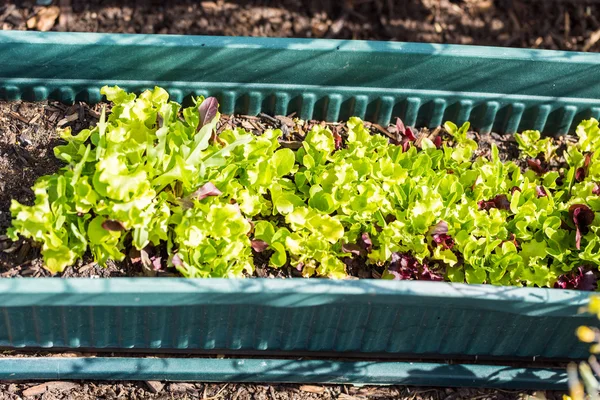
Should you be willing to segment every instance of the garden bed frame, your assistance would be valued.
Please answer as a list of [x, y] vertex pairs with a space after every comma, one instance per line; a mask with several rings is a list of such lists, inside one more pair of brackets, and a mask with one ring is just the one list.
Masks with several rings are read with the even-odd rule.
[[[534, 128], [549, 134], [566, 134], [583, 119], [600, 116], [600, 82], [595, 76], [600, 67], [600, 55], [564, 52], [444, 45], [321, 40], [17, 32], [0, 32], [0, 99], [82, 101], [101, 102], [100, 87], [114, 84], [135, 92], [158, 85], [167, 89], [175, 101], [184, 101], [191, 95], [216, 95], [224, 113], [296, 115], [304, 119], [343, 120], [353, 115], [385, 125], [398, 115], [408, 125], [435, 127], [448, 119], [460, 123], [469, 120], [476, 131], [509, 133]], [[26, 349], [74, 349], [122, 351], [184, 351], [190, 353], [335, 356], [371, 358], [455, 358], [549, 360], [579, 359], [588, 356], [587, 345], [579, 343], [574, 333], [577, 326], [594, 322], [591, 317], [576, 313], [587, 301], [589, 293], [561, 290], [467, 285], [446, 283], [361, 280], [194, 280], [151, 278], [88, 280], [75, 279], [14, 279], [0, 280], [0, 347]], [[0, 371], [10, 361], [0, 359]]]

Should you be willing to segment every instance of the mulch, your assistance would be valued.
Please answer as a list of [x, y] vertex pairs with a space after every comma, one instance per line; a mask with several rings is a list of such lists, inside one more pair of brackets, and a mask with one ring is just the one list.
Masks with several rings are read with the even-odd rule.
[[407, 400], [531, 400], [561, 400], [563, 393], [547, 391], [529, 392], [487, 389], [407, 387], [403, 386], [391, 386], [383, 387], [371, 386], [357, 387], [348, 385], [248, 384], [225, 383], [221, 384], [195, 383], [139, 382], [102, 382], [86, 381], [80, 382], [55, 381], [51, 382], [15, 383], [0, 383], [0, 400], [34, 399], [57, 400], [125, 399], [134, 400], [157, 399], [164, 400], [180, 399], [229, 400], [358, 400], [367, 400], [371, 399], [384, 400], [400, 399]]
[[319, 38], [383, 40], [464, 44], [588, 51], [600, 51], [600, 3], [596, 0], [361, 0], [231, 0], [227, 1], [161, 0], [54, 0], [54, 6], [48, 7], [37, 6], [34, 0], [17, 2], [0, 0], [0, 29], [133, 33], [142, 33]]

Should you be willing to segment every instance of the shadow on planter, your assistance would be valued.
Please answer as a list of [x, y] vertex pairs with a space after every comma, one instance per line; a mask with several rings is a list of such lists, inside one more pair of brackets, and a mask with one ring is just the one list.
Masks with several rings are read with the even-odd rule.
[[573, 335], [577, 326], [594, 321], [592, 317], [577, 314], [579, 307], [586, 304], [589, 293], [563, 290], [518, 288], [412, 281], [408, 282], [365, 280], [356, 281], [247, 279], [243, 280], [190, 280], [171, 278], [121, 278], [101, 280], [38, 278], [0, 281], [0, 302], [4, 318], [0, 320], [0, 346], [22, 348], [82, 348], [86, 349], [206, 352], [231, 352], [292, 354], [305, 353], [344, 353], [348, 355], [379, 355], [387, 357], [417, 357], [462, 356], [483, 359], [513, 357], [533, 360], [544, 358], [562, 359], [587, 357], [587, 347]]

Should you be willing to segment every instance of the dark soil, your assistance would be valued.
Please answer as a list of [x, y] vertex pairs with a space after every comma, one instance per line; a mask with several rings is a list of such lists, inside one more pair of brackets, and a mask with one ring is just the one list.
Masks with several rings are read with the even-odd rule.
[[34, 29], [66, 31], [254, 36], [362, 39], [486, 45], [588, 51], [600, 51], [600, 4], [593, 0], [547, 0], [529, 1], [507, 0], [232, 0], [225, 1], [165, 0], [54, 0], [60, 8], [45, 11], [32, 0], [17, 2], [0, 0], [0, 29]]
[[[57, 400], [128, 399], [132, 400], [159, 399], [165, 400], [169, 399], [242, 400], [256, 399], [261, 400], [315, 400], [319, 399], [356, 400], [378, 399], [443, 400], [478, 399], [483, 400], [509, 400], [520, 399], [524, 400], [561, 399], [563, 393], [553, 392], [522, 392], [488, 389], [447, 388], [439, 389], [412, 387], [376, 387], [372, 386], [356, 387], [345, 385], [308, 385], [286, 384], [273, 385], [255, 384], [238, 384], [232, 383], [224, 384], [148, 382], [74, 382], [60, 381], [62, 382], [28, 383], [0, 383], [0, 400], [34, 399]], [[30, 393], [40, 393], [33, 396], [25, 396]]]

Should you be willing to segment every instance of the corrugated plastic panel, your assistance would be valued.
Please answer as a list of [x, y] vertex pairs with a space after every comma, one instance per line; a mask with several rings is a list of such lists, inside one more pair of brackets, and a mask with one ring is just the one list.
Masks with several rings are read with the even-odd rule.
[[79, 100], [96, 103], [101, 100], [100, 86], [116, 84], [137, 91], [159, 85], [168, 89], [175, 100], [180, 101], [193, 94], [214, 95], [220, 99], [222, 113], [250, 113], [289, 114], [294, 112], [304, 119], [344, 120], [353, 115], [384, 125], [399, 116], [409, 125], [436, 127], [447, 119], [459, 123], [469, 120], [479, 132], [512, 132], [528, 129], [538, 129], [550, 134], [562, 134], [573, 129], [583, 118], [600, 117], [600, 83], [595, 74], [600, 68], [600, 54], [415, 43], [294, 39], [245, 38], [162, 35], [125, 35], [82, 33], [47, 33], [3, 31], [0, 35], [0, 98], [38, 100], [53, 98], [68, 102]]
[[257, 353], [264, 352], [297, 354], [306, 352], [372, 356], [412, 357], [469, 356], [481, 358], [542, 358], [563, 359], [588, 357], [588, 346], [579, 342], [574, 333], [579, 324], [594, 324], [593, 317], [576, 314], [587, 301], [589, 293], [575, 291], [468, 285], [433, 282], [357, 281], [242, 279], [189, 280], [170, 278], [122, 278], [103, 280], [39, 278], [0, 280], [0, 347], [17, 348], [122, 349], [201, 352], [213, 351]]

